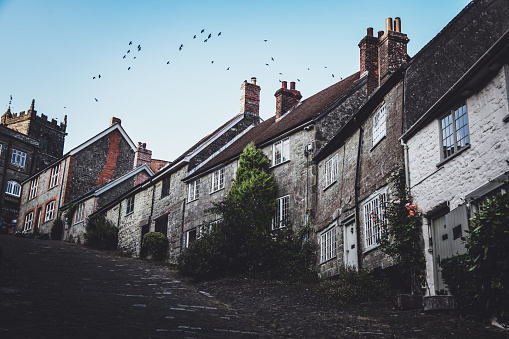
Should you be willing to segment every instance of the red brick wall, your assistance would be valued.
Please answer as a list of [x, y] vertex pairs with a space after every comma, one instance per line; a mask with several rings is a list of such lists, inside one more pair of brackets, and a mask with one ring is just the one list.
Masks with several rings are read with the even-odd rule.
[[102, 171], [99, 175], [98, 179], [96, 183], [96, 187], [108, 181], [113, 175], [116, 166], [117, 160], [119, 153], [119, 147], [120, 133], [116, 130], [109, 134], [109, 149], [107, 155], [106, 163]]

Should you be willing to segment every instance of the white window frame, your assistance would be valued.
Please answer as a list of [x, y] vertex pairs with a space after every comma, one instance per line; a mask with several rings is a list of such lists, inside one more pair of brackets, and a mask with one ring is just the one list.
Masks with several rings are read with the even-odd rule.
[[82, 203], [78, 205], [73, 216], [73, 224], [76, 224], [82, 222], [84, 219], [85, 213], [85, 203]]
[[45, 215], [44, 222], [52, 220], [54, 218], [55, 204], [55, 200], [53, 200], [46, 204], [45, 213]]
[[324, 263], [334, 258], [336, 258], [337, 254], [337, 230], [336, 223], [333, 223], [332, 225], [323, 231], [319, 234], [320, 248], [320, 263]]
[[224, 179], [224, 174], [225, 170], [224, 167], [213, 172], [211, 176], [211, 193], [218, 191], [224, 188], [225, 184]]
[[134, 211], [135, 201], [135, 197], [134, 195], [126, 199], [126, 210], [125, 215], [128, 215], [133, 213]]
[[36, 197], [37, 195], [39, 181], [39, 177], [38, 177], [34, 179], [30, 182], [30, 188], [28, 200], [30, 200]]
[[326, 161], [325, 176], [325, 189], [337, 180], [338, 172], [338, 153], [336, 153], [336, 154]]
[[385, 211], [387, 199], [387, 187], [384, 187], [370, 196], [362, 205], [365, 251], [375, 248], [379, 246], [379, 241], [383, 232], [384, 227], [387, 223], [385, 215]]
[[8, 181], [6, 185], [6, 189], [5, 193], [6, 193], [13, 196], [20, 197], [21, 193], [21, 185], [15, 181]]
[[58, 185], [59, 181], [60, 173], [60, 163], [55, 166], [51, 168], [50, 175], [50, 179], [49, 188], [52, 188]]
[[276, 229], [280, 228], [285, 227], [287, 223], [289, 218], [290, 202], [290, 197], [291, 196], [288, 195], [277, 198], [277, 206], [275, 214], [272, 225], [272, 229]]
[[24, 227], [24, 231], [28, 231], [32, 229], [34, 213], [33, 210], [25, 215]]
[[[198, 236], [199, 232], [198, 228], [195, 228], [188, 231], [186, 231], [186, 236], [185, 247], [188, 248], [191, 243], [198, 240]], [[195, 234], [195, 238], [190, 243], [190, 235], [193, 231]]]
[[20, 167], [25, 167], [26, 159], [26, 153], [23, 152], [15, 149], [13, 149], [12, 152], [11, 160], [11, 164], [13, 164]]
[[462, 149], [470, 145], [470, 138], [468, 118], [468, 110], [466, 102], [463, 102], [452, 109], [445, 115], [439, 119], [440, 137], [441, 161], [450, 158]]
[[273, 166], [275, 166], [288, 161], [290, 160], [289, 137], [286, 138], [281, 140], [273, 144], [272, 157], [272, 162]]
[[198, 199], [199, 198], [200, 184], [200, 179], [196, 179], [188, 184], [188, 202], [190, 202]]
[[373, 141], [372, 145], [375, 146], [384, 137], [386, 136], [386, 105], [384, 104], [379, 108], [378, 108], [373, 117], [373, 135], [372, 139]]

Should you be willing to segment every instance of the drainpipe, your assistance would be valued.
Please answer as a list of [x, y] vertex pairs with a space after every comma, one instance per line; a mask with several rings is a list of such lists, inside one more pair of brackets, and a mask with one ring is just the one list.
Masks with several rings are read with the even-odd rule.
[[359, 184], [360, 168], [360, 160], [362, 148], [362, 143], [363, 131], [362, 127], [359, 127], [359, 133], [358, 150], [356, 166], [355, 183], [354, 191], [355, 193], [355, 217], [356, 221], [357, 241], [358, 264], [359, 270], [362, 269], [362, 260], [358, 260], [361, 258], [360, 247], [361, 249], [360, 243], [361, 237], [360, 239], [360, 234], [361, 228], [360, 230], [359, 203], [359, 192], [360, 188]]
[[405, 177], [405, 184], [406, 188], [408, 191], [408, 193], [410, 193], [409, 174], [409, 168], [408, 149], [408, 145], [401, 139], [400, 141], [404, 151], [404, 157]]

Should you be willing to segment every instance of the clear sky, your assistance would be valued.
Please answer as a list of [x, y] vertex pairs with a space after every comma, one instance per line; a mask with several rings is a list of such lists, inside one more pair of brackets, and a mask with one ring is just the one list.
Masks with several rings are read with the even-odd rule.
[[413, 56], [468, 4], [468, 0], [376, 0], [269, 0], [246, 1], [144, 0], [136, 1], [114, 0], [0, 0], [0, 105], [4, 114], [10, 104], [12, 112], [28, 111], [33, 98], [38, 113], [62, 121], [66, 114], [68, 123], [65, 151], [72, 149], [109, 126], [111, 116], [120, 117], [123, 126], [134, 142], [145, 142], [153, 152], [153, 158], [172, 161], [205, 136], [240, 112], [240, 84], [254, 76], [261, 88], [260, 116], [269, 119], [275, 112], [274, 92], [281, 87], [280, 80], [295, 81], [304, 99], [359, 70], [359, 42], [366, 34], [366, 27], [373, 27], [375, 33], [384, 29], [385, 17], [401, 17], [402, 31], [409, 36], [408, 54]]

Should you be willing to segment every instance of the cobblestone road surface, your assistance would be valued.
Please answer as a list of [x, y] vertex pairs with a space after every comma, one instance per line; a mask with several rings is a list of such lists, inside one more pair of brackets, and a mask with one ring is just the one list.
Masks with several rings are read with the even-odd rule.
[[180, 281], [176, 273], [166, 268], [137, 260], [111, 256], [75, 245], [61, 242], [17, 238], [0, 234], [0, 246], [3, 250], [3, 257], [0, 266], [0, 338], [215, 338], [252, 338], [269, 337], [249, 321], [238, 316], [207, 293]]

